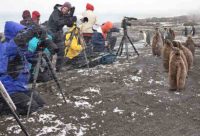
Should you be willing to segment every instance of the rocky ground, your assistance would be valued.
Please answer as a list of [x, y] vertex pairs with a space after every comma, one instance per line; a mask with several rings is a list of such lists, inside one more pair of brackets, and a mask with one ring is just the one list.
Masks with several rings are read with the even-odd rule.
[[[37, 86], [41, 94], [45, 99], [47, 104], [44, 109], [36, 113], [32, 114], [28, 120], [23, 116], [21, 120], [28, 130], [31, 136], [83, 136], [81, 135], [90, 136], [200, 136], [200, 90], [200, 49], [196, 47], [195, 63], [187, 79], [186, 88], [180, 92], [173, 92], [169, 91], [168, 78], [162, 66], [162, 59], [157, 57], [152, 56], [151, 47], [144, 47], [142, 43], [138, 43], [136, 46], [140, 54], [139, 58], [133, 50], [129, 61], [127, 61], [125, 56], [119, 57], [115, 63], [111, 65], [100, 65], [93, 68], [87, 69], [70, 70], [59, 74], [58, 75], [67, 99], [67, 105], [63, 102], [62, 98], [57, 90], [55, 83], [51, 82]], [[0, 136], [14, 136], [16, 135], [23, 136], [22, 132], [12, 116], [2, 116], [0, 119]], [[183, 39], [180, 35], [179, 40]]]

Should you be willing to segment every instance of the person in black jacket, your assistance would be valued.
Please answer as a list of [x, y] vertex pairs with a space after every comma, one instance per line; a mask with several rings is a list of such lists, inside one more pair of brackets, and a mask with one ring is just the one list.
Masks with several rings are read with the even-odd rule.
[[77, 19], [76, 16], [70, 15], [70, 11], [72, 11], [72, 7], [73, 8], [69, 2], [65, 2], [63, 5], [57, 4], [54, 6], [54, 10], [50, 16], [48, 23], [48, 29], [50, 32], [53, 38], [54, 43], [57, 44], [58, 48], [59, 48], [59, 52], [57, 54], [56, 71], [60, 71], [61, 66], [62, 66], [64, 54], [64, 41], [63, 30], [62, 30], [65, 25], [68, 27], [72, 27], [72, 26]]

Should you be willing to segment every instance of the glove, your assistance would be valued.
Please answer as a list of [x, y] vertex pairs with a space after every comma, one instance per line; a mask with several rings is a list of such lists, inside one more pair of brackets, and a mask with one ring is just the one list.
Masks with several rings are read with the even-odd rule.
[[75, 16], [70, 17], [65, 19], [66, 24], [68, 27], [72, 27], [75, 22], [77, 21], [77, 17]]
[[88, 22], [88, 18], [86, 17], [85, 17], [81, 19], [82, 24], [83, 23]]
[[73, 23], [77, 21], [77, 17], [75, 16], [70, 17], [73, 19], [71, 19]]

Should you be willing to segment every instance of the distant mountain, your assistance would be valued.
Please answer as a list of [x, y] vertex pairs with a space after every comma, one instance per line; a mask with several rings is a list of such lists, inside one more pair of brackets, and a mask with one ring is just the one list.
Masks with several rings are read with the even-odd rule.
[[200, 15], [198, 14], [193, 14], [189, 15], [185, 15], [172, 17], [163, 17], [159, 18], [155, 17], [143, 19], [141, 19], [141, 21], [150, 22], [168, 22], [181, 23], [192, 22], [197, 23], [195, 22], [200, 22]]

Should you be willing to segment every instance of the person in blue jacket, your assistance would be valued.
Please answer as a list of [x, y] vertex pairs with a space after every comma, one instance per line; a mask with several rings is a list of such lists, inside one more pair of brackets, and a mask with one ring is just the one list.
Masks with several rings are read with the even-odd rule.
[[[44, 103], [43, 99], [41, 98], [37, 92], [32, 90], [28, 89], [27, 84], [28, 86], [30, 76], [30, 72], [31, 65], [28, 61], [27, 56], [28, 56], [27, 51], [27, 42], [33, 38], [33, 37], [39, 33], [40, 29], [36, 28], [26, 29], [26, 27], [17, 23], [11, 21], [7, 21], [5, 25], [4, 32], [5, 37], [5, 41], [0, 43], [0, 80], [3, 84], [11, 98], [15, 104], [17, 108], [18, 113], [24, 116], [27, 112], [29, 104], [31, 93], [32, 91], [34, 92], [33, 97], [33, 99], [30, 112], [34, 112], [38, 110], [39, 108], [43, 107]], [[2, 97], [1, 95], [0, 97], [0, 114], [5, 113], [9, 113], [10, 111], [8, 107]]]

